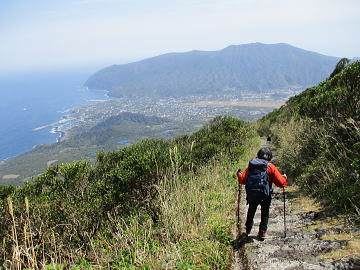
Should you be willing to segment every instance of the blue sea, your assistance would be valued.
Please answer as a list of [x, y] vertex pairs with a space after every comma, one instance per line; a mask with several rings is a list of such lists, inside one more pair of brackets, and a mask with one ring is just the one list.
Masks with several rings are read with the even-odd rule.
[[34, 132], [35, 128], [59, 121], [62, 117], [68, 115], [71, 109], [79, 106], [88, 104], [93, 100], [101, 100], [108, 99], [105, 91], [91, 91], [84, 88], [82, 86], [86, 80], [92, 73], [91, 71], [51, 71], [21, 72], [8, 74], [0, 73], [0, 160], [4, 160], [13, 157], [30, 150], [35, 146], [41, 144], [55, 143], [60, 134], [51, 133], [51, 127]]

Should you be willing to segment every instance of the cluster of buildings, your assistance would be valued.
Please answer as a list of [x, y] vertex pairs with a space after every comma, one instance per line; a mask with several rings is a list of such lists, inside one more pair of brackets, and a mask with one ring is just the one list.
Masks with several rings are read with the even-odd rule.
[[161, 117], [183, 122], [192, 121], [205, 122], [218, 115], [230, 115], [249, 122], [257, 119], [278, 107], [293, 93], [291, 92], [283, 94], [283, 98], [274, 99], [271, 95], [264, 93], [260, 95], [255, 93], [245, 93], [241, 96], [232, 94], [187, 96], [181, 97], [148, 97], [140, 96], [116, 98], [103, 101], [96, 101], [88, 105], [74, 109], [67, 117], [72, 119], [76, 119], [68, 130], [71, 134], [82, 132], [107, 119], [112, 116], [116, 116], [124, 112], [136, 113], [151, 116]]

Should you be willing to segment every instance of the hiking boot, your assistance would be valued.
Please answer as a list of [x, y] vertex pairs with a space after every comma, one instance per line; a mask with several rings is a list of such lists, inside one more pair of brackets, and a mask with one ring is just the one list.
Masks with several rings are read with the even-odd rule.
[[249, 235], [251, 231], [252, 227], [250, 227], [246, 226], [246, 234]]
[[260, 241], [264, 241], [265, 237], [266, 231], [264, 231], [260, 230], [258, 234], [258, 237]]
[[240, 238], [247, 238], [248, 236], [249, 235], [245, 232], [243, 232], [240, 236]]

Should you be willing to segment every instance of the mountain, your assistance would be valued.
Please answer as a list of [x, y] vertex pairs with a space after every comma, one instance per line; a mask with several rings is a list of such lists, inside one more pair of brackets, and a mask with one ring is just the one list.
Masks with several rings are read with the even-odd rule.
[[86, 81], [85, 85], [91, 89], [104, 89], [109, 90], [112, 96], [144, 96], [148, 95], [165, 96], [178, 96], [204, 94], [218, 93], [222, 91], [231, 91], [236, 94], [244, 92], [260, 92], [290, 88], [305, 88], [314, 85], [327, 78], [339, 58], [328, 56], [305, 50], [284, 43], [274, 44], [251, 43], [242, 45], [232, 45], [219, 51], [193, 51], [182, 53], [170, 53], [132, 63], [107, 67], [97, 72]]

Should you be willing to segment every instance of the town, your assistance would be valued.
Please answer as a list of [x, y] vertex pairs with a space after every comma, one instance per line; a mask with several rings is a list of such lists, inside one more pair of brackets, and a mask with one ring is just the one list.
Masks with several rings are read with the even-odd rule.
[[[79, 134], [87, 130], [110, 117], [117, 115], [124, 112], [128, 112], [160, 117], [182, 122], [196, 123], [200, 125], [218, 115], [229, 115], [243, 120], [247, 122], [253, 121], [268, 113], [284, 104], [289, 97], [296, 94], [299, 90], [289, 90], [273, 93], [265, 93], [259, 94], [249, 93], [245, 93], [240, 96], [230, 93], [229, 94], [188, 96], [178, 97], [148, 97], [144, 96], [138, 97], [130, 97], [114, 98], [107, 100], [93, 100], [91, 104], [73, 109], [65, 118], [55, 129], [59, 132], [67, 132], [63, 139], [69, 136]], [[71, 125], [67, 124], [71, 121]]]

